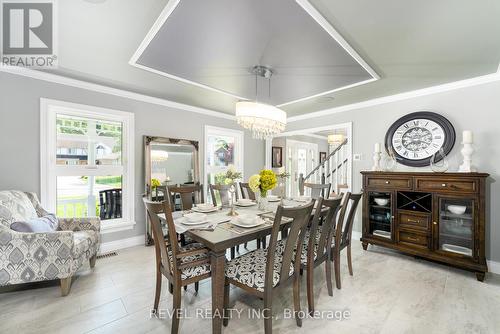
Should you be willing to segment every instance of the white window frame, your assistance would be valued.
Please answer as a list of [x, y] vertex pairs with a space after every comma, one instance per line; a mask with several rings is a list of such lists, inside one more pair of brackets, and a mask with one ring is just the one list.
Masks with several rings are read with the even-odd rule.
[[51, 212], [56, 212], [57, 197], [56, 184], [56, 177], [63, 175], [100, 175], [116, 171], [116, 166], [96, 165], [74, 165], [56, 166], [56, 160], [57, 135], [56, 122], [57, 114], [93, 118], [101, 120], [118, 122], [122, 123], [122, 218], [107, 220], [105, 224], [101, 224], [101, 234], [133, 229], [135, 225], [134, 200], [135, 195], [134, 184], [134, 114], [127, 112], [51, 99], [41, 98], [40, 103], [41, 113], [40, 117], [41, 131], [40, 150], [41, 154], [41, 202], [44, 208]]
[[208, 137], [211, 135], [229, 136], [233, 136], [236, 138], [235, 145], [235, 149], [239, 149], [241, 151], [238, 157], [236, 157], [234, 164], [238, 171], [242, 173], [242, 181], [244, 178], [244, 132], [239, 130], [225, 128], [205, 125], [204, 134], [203, 164], [203, 169], [204, 177], [203, 175], [204, 185], [204, 193], [208, 194], [208, 177], [209, 168], [208, 164], [207, 153]]

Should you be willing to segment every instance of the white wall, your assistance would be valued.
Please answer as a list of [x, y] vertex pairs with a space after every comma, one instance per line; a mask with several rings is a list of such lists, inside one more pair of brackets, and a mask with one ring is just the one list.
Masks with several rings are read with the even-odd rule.
[[[488, 181], [487, 196], [486, 250], [488, 260], [500, 261], [500, 211], [499, 203], [500, 199], [500, 149], [500, 81], [492, 83], [393, 102], [300, 121], [289, 123], [286, 131], [290, 131], [353, 121], [353, 152], [362, 154], [362, 161], [353, 161], [353, 191], [360, 191], [362, 184], [360, 171], [369, 170], [372, 164], [372, 159], [373, 146], [375, 142], [383, 143], [386, 132], [392, 123], [400, 117], [411, 112], [422, 111], [431, 111], [441, 114], [449, 119], [454, 126], [457, 133], [457, 143], [450, 155], [452, 162], [450, 171], [456, 170], [461, 160], [460, 152], [461, 132], [466, 129], [474, 131], [476, 152], [473, 158], [474, 163], [478, 166], [480, 172], [485, 172], [491, 175]], [[354, 230], [361, 231], [361, 215], [358, 211], [355, 224]], [[412, 170], [407, 167], [399, 165], [398, 170]], [[427, 168], [418, 170], [431, 171]]]
[[[143, 136], [147, 135], [196, 140], [200, 142], [200, 168], [203, 169], [204, 125], [210, 125], [235, 129], [241, 129], [234, 121], [143, 102], [82, 89], [0, 72], [0, 190], [13, 189], [37, 192], [40, 196], [40, 101], [41, 97], [131, 112], [135, 114], [135, 201], [136, 205], [135, 218], [137, 223], [134, 230], [118, 232], [104, 235], [103, 242], [143, 235], [145, 230], [145, 215], [142, 200], [144, 189], [144, 171]], [[264, 166], [264, 141], [254, 140], [249, 132], [245, 132], [245, 144], [244, 171], [245, 175], [253, 175]]]

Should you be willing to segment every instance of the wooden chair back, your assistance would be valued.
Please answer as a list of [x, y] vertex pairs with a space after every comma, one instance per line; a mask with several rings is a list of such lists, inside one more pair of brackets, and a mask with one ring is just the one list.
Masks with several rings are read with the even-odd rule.
[[254, 192], [251, 189], [249, 185], [249, 183], [240, 183], [240, 187], [241, 193], [242, 198], [245, 199], [256, 200], [256, 196]]
[[203, 202], [203, 190], [201, 184], [196, 184], [194, 185], [189, 185], [173, 186], [167, 187], [170, 193], [174, 194], [172, 201], [175, 202], [175, 195], [179, 194], [181, 201], [181, 210], [190, 210], [193, 206], [196, 201]]
[[282, 255], [279, 284], [285, 282], [290, 276], [289, 272], [292, 261], [294, 261], [295, 273], [297, 276], [300, 270], [301, 254], [306, 231], [314, 204], [314, 201], [306, 205], [294, 208], [285, 208], [280, 205], [277, 210], [271, 233], [271, 237], [267, 253], [267, 258], [264, 290], [268, 292], [272, 290], [273, 286], [273, 281], [275, 261], [275, 254], [277, 250], [278, 236], [281, 229], [281, 223], [283, 218], [289, 218], [294, 220], [290, 224], [287, 238], [283, 240], [284, 244], [283, 250], [278, 250]]
[[[310, 234], [308, 246], [308, 257], [313, 258], [315, 247], [318, 232], [319, 234], [319, 238], [317, 244], [317, 254], [319, 259], [323, 255], [328, 255], [332, 244], [333, 232], [335, 229], [336, 224], [336, 219], [338, 212], [341, 207], [342, 197], [339, 196], [331, 199], [324, 199], [321, 197], [318, 198], [314, 216], [310, 228]], [[321, 220], [322, 224], [320, 225]]]
[[[170, 261], [168, 254], [170, 251], [174, 260], [176, 258], [179, 252], [179, 246], [177, 240], [177, 236], [170, 206], [167, 201], [157, 202], [143, 198], [146, 208], [147, 214], [151, 223], [156, 254], [156, 259], [157, 265], [161, 266], [166, 270], [162, 271], [168, 276], [177, 272], [177, 261]], [[164, 213], [166, 218], [167, 236], [167, 240], [166, 241], [163, 232], [161, 220], [157, 215], [163, 213]]]
[[[229, 185], [216, 185], [210, 184], [209, 187], [212, 200], [214, 206], [217, 206], [217, 195], [218, 193], [220, 199], [222, 207], [229, 207], [231, 203], [230, 193], [229, 190], [232, 187]], [[235, 189], [235, 193], [236, 201], [238, 198], [238, 193], [236, 190], [236, 186]]]
[[320, 196], [324, 198], [328, 198], [331, 190], [331, 183], [325, 184], [304, 183], [304, 187], [312, 189], [311, 190], [311, 198], [314, 199], [318, 199]]
[[110, 189], [99, 191], [99, 201], [100, 219], [102, 220], [118, 218], [122, 218], [122, 189], [116, 188], [118, 189]]
[[342, 247], [347, 246], [351, 241], [352, 231], [354, 220], [356, 213], [358, 205], [362, 197], [362, 193], [358, 193], [354, 194], [350, 194], [348, 203], [346, 203], [346, 206], [349, 206], [349, 211], [346, 219], [344, 224], [341, 239], [341, 243]]
[[346, 212], [348, 207], [349, 199], [351, 195], [351, 193], [350, 192], [346, 192], [343, 197], [340, 209], [336, 218], [335, 233], [334, 237], [335, 243], [336, 248], [340, 249], [340, 245], [342, 240], [342, 235]]

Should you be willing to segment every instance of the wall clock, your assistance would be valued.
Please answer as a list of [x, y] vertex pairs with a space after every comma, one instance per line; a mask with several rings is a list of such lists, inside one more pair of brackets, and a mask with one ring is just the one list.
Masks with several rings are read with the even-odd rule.
[[[388, 152], [393, 151], [398, 162], [407, 166], [420, 167], [429, 166], [431, 157], [442, 148], [445, 154], [448, 155], [454, 145], [456, 137], [455, 131], [453, 125], [444, 117], [438, 114], [431, 112], [422, 111], [409, 114], [401, 118], [394, 122], [387, 132], [385, 139], [385, 145]], [[441, 160], [441, 157], [435, 161]]]

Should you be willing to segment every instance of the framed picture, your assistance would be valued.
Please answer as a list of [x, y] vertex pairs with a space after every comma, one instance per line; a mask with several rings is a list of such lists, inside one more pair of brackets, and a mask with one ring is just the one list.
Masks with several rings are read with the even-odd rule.
[[274, 147], [273, 145], [272, 150], [272, 167], [275, 168], [279, 168], [283, 167], [283, 160], [282, 151], [282, 147]]
[[326, 159], [326, 152], [320, 152], [319, 155], [320, 155], [319, 158], [320, 163], [323, 163]]

